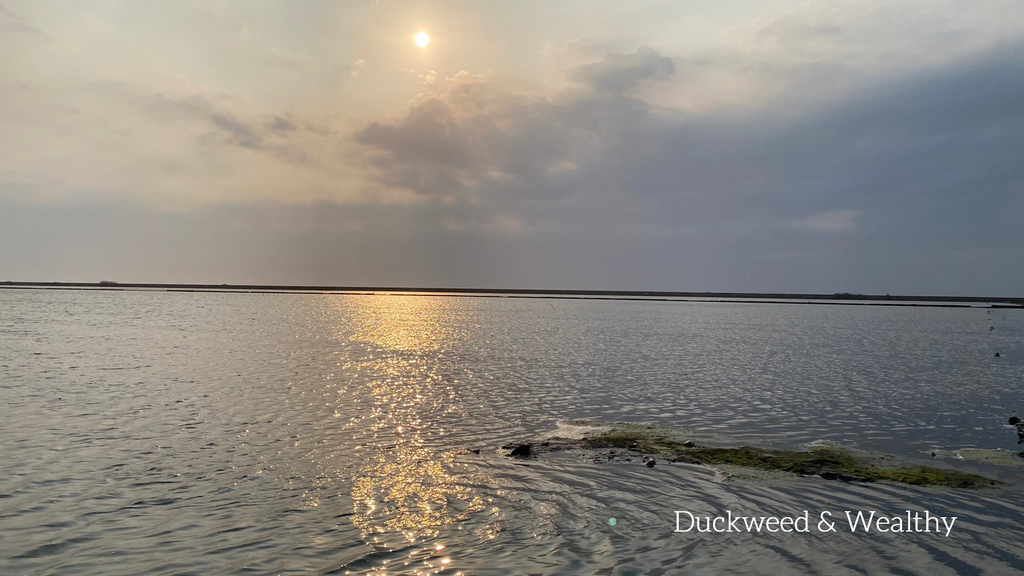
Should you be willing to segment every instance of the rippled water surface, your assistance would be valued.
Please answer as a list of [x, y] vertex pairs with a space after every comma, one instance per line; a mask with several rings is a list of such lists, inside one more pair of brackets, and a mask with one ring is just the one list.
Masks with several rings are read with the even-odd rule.
[[[943, 464], [999, 477], [1007, 487], [974, 491], [849, 484], [812, 478], [726, 479], [709, 468], [664, 462], [651, 469], [638, 462], [595, 463], [569, 452], [521, 462], [502, 456], [501, 444], [550, 432], [563, 419], [648, 422], [692, 428], [728, 443], [794, 447], [821, 439], [914, 460], [965, 447], [1018, 450], [1007, 416], [1024, 407], [1024, 312], [1018, 310], [479, 298], [464, 297], [0, 290], [0, 574], [773, 574], [1006, 574], [1024, 571], [1024, 469], [943, 460]], [[959, 519], [949, 538], [933, 534], [674, 534], [676, 509], [704, 515], [876, 510], [894, 514], [924, 509]]]

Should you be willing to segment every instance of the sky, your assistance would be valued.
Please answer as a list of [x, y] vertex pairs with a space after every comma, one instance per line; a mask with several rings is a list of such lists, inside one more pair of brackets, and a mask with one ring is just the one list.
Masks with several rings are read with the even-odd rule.
[[[745, 0], [503, 1], [0, 0], [0, 280], [501, 288], [853, 293], [1024, 296], [1024, 5], [1020, 0], [810, 1]], [[423, 48], [412, 40], [421, 30], [431, 38]]]

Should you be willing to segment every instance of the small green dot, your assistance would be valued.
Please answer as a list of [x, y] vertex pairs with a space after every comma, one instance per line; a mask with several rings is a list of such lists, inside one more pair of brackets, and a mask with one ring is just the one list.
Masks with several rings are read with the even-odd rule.
[[609, 518], [608, 523], [611, 526], [616, 526], [617, 522], [616, 518], [612, 517], [613, 518]]

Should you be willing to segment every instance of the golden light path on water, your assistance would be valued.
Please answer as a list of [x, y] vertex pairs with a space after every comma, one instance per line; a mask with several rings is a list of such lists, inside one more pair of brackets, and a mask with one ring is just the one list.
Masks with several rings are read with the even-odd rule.
[[[367, 436], [356, 451], [360, 466], [352, 477], [353, 522], [360, 530], [365, 541], [376, 549], [389, 551], [438, 538], [446, 527], [481, 513], [490, 517], [477, 532], [484, 539], [494, 538], [499, 532], [499, 510], [467, 484], [467, 475], [457, 476], [456, 450], [439, 450], [436, 440], [446, 434], [445, 423], [456, 421], [463, 416], [458, 403], [457, 378], [444, 374], [440, 362], [451, 345], [464, 336], [457, 328], [461, 325], [460, 310], [452, 300], [417, 296], [386, 295], [339, 300], [349, 325], [338, 334], [356, 345], [369, 347], [370, 355], [357, 360], [356, 372], [368, 376], [360, 379], [367, 405], [346, 426]], [[434, 557], [425, 559], [423, 574], [454, 569], [444, 542], [431, 542]]]

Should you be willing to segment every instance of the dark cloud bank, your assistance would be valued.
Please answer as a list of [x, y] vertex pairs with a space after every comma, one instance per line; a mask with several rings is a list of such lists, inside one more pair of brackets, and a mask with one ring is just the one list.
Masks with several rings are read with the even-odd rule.
[[[700, 114], [660, 109], [648, 104], [641, 94], [662, 81], [684, 82], [685, 65], [645, 47], [567, 71], [568, 90], [550, 99], [507, 93], [487, 77], [461, 73], [419, 99], [403, 115], [366, 124], [351, 136], [365, 151], [364, 163], [382, 185], [414, 192], [417, 202], [395, 205], [224, 206], [171, 214], [138, 206], [97, 202], [75, 206], [5, 205], [0, 210], [0, 270], [10, 279], [234, 282], [550, 288], [851, 292], [987, 295], [1020, 295], [1024, 277], [1024, 56], [1020, 44], [1005, 45], [967, 60], [898, 77], [879, 78], [842, 98], [799, 109], [781, 102]], [[202, 110], [240, 146], [260, 147], [258, 128]], [[794, 90], [814, 90], [814, 72], [799, 69]], [[296, 127], [279, 117], [262, 128], [284, 134]]]

